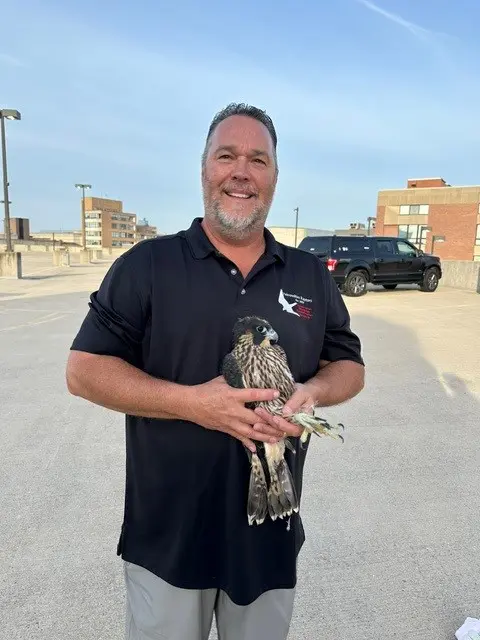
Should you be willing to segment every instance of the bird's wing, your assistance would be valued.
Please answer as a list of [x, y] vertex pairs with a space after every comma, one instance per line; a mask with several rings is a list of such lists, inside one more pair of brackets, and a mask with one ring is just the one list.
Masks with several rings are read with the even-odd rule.
[[283, 293], [283, 289], [280, 289], [278, 300], [279, 303], [285, 306], [286, 305], [288, 306], [289, 303], [287, 301]]
[[286, 365], [288, 366], [288, 361], [286, 353], [284, 349], [278, 344], [272, 346], [285, 364]]
[[245, 388], [242, 372], [237, 362], [237, 361], [232, 353], [228, 353], [223, 360], [222, 367], [222, 374], [229, 385], [236, 388]]

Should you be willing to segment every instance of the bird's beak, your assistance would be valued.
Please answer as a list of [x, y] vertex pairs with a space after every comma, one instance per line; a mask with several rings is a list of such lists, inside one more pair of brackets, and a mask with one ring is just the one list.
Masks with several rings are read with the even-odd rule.
[[266, 336], [269, 340], [272, 343], [276, 343], [278, 340], [278, 335], [273, 329], [269, 329]]

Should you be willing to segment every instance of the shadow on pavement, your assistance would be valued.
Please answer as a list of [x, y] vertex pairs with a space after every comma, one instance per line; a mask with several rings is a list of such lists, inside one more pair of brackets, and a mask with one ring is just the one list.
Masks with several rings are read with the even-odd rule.
[[477, 522], [480, 509], [480, 467], [478, 460], [479, 399], [458, 375], [437, 370], [425, 356], [415, 333], [406, 327], [363, 314], [354, 314], [351, 324], [363, 340], [367, 377], [366, 388], [362, 394], [350, 402], [322, 413], [346, 424], [346, 440], [343, 447], [317, 440], [311, 444], [307, 462], [302, 509], [307, 542], [300, 556], [298, 596], [291, 635], [292, 640], [314, 638], [321, 640], [341, 639], [372, 640], [388, 638], [451, 640], [467, 616], [480, 617], [480, 529]]

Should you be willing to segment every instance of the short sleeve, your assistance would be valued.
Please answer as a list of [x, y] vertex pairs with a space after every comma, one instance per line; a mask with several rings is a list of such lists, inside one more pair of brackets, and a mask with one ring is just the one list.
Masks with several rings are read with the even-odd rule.
[[141, 353], [142, 343], [150, 313], [151, 271], [150, 247], [137, 245], [115, 260], [105, 276], [98, 290], [90, 294], [89, 309], [71, 346], [71, 350], [77, 350], [99, 355], [107, 355], [119, 357], [132, 364], [138, 364]]
[[330, 273], [325, 268], [324, 273], [324, 279], [326, 291], [326, 304], [327, 310], [324, 342], [321, 354], [321, 359], [332, 362], [343, 360], [350, 360], [358, 363], [364, 365], [361, 344], [359, 337], [352, 331], [350, 325], [351, 321], [349, 313], [338, 287]]

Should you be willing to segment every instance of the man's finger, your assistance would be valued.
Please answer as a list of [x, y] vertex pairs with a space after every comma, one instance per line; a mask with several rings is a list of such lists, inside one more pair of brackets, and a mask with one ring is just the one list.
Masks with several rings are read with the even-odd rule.
[[249, 449], [252, 453], [256, 453], [256, 447], [255, 443], [251, 440], [238, 434], [236, 431], [227, 429], [223, 432], [229, 435], [242, 442], [245, 447]]
[[272, 444], [276, 443], [279, 440], [278, 431], [276, 436], [274, 436], [257, 431], [248, 425], [242, 423], [238, 423], [232, 426], [233, 429], [243, 436], [256, 440]]
[[265, 423], [258, 422], [253, 426], [254, 430], [275, 437], [279, 439], [284, 435], [277, 426], [272, 426]]
[[278, 398], [280, 394], [278, 390], [272, 389], [264, 389], [248, 388], [246, 389], [233, 389], [232, 393], [234, 394], [237, 399], [243, 402], [266, 401], [272, 400]]
[[291, 397], [285, 404], [282, 411], [282, 415], [287, 418], [300, 411], [303, 411], [305, 406], [308, 405], [314, 406], [310, 397], [302, 391], [294, 393]]
[[285, 433], [292, 436], [296, 437], [300, 436], [303, 430], [299, 427], [292, 424], [286, 420], [278, 416], [273, 416], [263, 409], [258, 407], [255, 412], [261, 419], [269, 425], [272, 426], [278, 430], [283, 434]]

